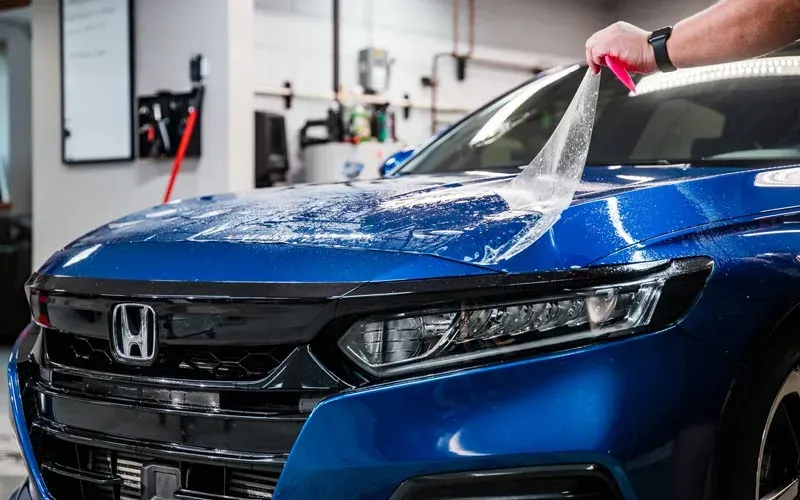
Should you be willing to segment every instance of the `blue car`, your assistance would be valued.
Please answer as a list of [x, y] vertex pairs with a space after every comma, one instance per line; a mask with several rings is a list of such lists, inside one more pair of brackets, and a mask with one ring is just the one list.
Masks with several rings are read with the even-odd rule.
[[766, 59], [640, 78], [635, 96], [607, 75], [601, 82], [595, 127], [583, 178], [570, 205], [540, 239], [529, 237], [543, 213], [513, 207], [504, 188], [543, 146], [562, 117], [586, 70], [579, 66], [554, 68], [475, 112], [416, 153], [391, 178], [351, 183], [273, 188], [245, 195], [207, 196], [151, 208], [96, 229], [56, 253], [31, 278], [26, 287], [34, 321], [19, 337], [8, 370], [13, 421], [30, 475], [13, 498], [58, 499], [302, 500], [564, 499], [607, 500], [793, 499], [798, 495], [800, 399], [800, 57], [787, 52]]

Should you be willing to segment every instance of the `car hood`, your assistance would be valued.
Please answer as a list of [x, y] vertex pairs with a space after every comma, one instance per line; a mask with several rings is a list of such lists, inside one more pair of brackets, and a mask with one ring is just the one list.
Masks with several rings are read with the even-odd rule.
[[[296, 261], [298, 254], [309, 260], [293, 264], [305, 267], [305, 275], [328, 279], [330, 267], [353, 268], [364, 251], [388, 261], [400, 254], [426, 256], [463, 265], [444, 272], [529, 272], [582, 267], [620, 249], [666, 233], [773, 208], [790, 201], [774, 195], [762, 195], [756, 176], [770, 171], [723, 168], [588, 167], [572, 203], [549, 232], [536, 242], [520, 240], [541, 217], [537, 211], [511, 208], [502, 190], [513, 176], [477, 172], [446, 176], [408, 176], [399, 178], [326, 185], [308, 185], [268, 189], [241, 195], [208, 196], [154, 207], [110, 223], [77, 240], [53, 258], [42, 271], [51, 274], [70, 274], [67, 264], [86, 252], [103, 254], [120, 265], [137, 252], [147, 254], [152, 263], [173, 253], [185, 269], [211, 265], [224, 266], [229, 259], [246, 259], [254, 269], [267, 260]], [[386, 268], [360, 277], [366, 280], [388, 275]], [[152, 279], [171, 279], [168, 268]], [[252, 275], [262, 280], [270, 277]]]

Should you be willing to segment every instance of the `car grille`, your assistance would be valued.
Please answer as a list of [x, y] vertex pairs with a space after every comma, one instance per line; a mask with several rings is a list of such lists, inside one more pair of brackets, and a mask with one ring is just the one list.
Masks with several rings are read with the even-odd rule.
[[[31, 358], [23, 402], [34, 451], [49, 493], [57, 500], [130, 500], [153, 496], [152, 488], [180, 489], [174, 496], [186, 500], [243, 500], [272, 498], [284, 463], [312, 409], [321, 401], [350, 387], [319, 362], [309, 347], [316, 336], [332, 319], [335, 305], [328, 295], [307, 294], [294, 298], [291, 287], [266, 286], [266, 298], [250, 293], [252, 286], [230, 296], [215, 284], [207, 288], [208, 296], [191, 284], [177, 284], [178, 291], [153, 294], [152, 283], [102, 283], [69, 279], [50, 293], [36, 288], [48, 284], [47, 279], [30, 284], [32, 313], [37, 325], [42, 356]], [[115, 323], [113, 310], [124, 300], [139, 301], [156, 312], [156, 359], [147, 367], [117, 361], [110, 340]], [[80, 293], [69, 293], [73, 285], [89, 286]], [[110, 286], [107, 296], [95, 293]]]
[[185, 380], [220, 381], [251, 381], [266, 378], [296, 347], [290, 345], [268, 346], [205, 346], [161, 345], [157, 359], [152, 366], [144, 367], [129, 366], [113, 361], [109, 340], [47, 330], [45, 340], [47, 356], [49, 360], [60, 365], [77, 369], [124, 375]]
[[280, 473], [280, 469], [268, 470], [251, 469], [225, 465], [210, 465], [189, 461], [160, 461], [152, 456], [118, 452], [110, 449], [73, 443], [48, 436], [39, 436], [38, 445], [43, 458], [41, 465], [49, 492], [57, 499], [96, 500], [140, 500], [142, 496], [142, 471], [147, 464], [159, 464], [180, 472], [180, 497], [187, 500], [195, 499], [224, 498], [228, 500], [272, 499]]

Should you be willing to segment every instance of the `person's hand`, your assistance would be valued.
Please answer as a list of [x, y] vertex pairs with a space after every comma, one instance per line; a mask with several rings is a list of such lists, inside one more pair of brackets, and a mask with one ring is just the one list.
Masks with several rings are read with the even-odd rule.
[[647, 74], [656, 71], [657, 67], [653, 51], [648, 41], [649, 32], [625, 22], [618, 22], [594, 34], [586, 41], [586, 59], [591, 69], [595, 74], [599, 73], [601, 67], [605, 65], [604, 57], [608, 55], [617, 59], [628, 69], [637, 73]]

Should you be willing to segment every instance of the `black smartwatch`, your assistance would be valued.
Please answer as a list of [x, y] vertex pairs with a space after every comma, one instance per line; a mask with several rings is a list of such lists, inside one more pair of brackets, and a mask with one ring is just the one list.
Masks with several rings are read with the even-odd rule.
[[673, 30], [672, 26], [666, 26], [668, 27], [661, 28], [651, 33], [648, 40], [653, 49], [657, 66], [660, 71], [665, 72], [675, 71], [676, 68], [671, 61], [667, 49], [667, 42], [671, 35]]

